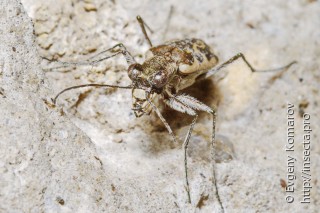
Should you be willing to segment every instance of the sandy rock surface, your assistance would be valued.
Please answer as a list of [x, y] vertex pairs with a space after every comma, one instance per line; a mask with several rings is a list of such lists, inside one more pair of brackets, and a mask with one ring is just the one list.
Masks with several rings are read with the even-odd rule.
[[[131, 91], [118, 89], [88, 88], [70, 91], [62, 95], [54, 107], [51, 100], [58, 92], [67, 87], [86, 83], [131, 84], [126, 72], [127, 66], [125, 60], [119, 57], [104, 61], [96, 66], [74, 66], [52, 69], [60, 65], [42, 58], [69, 62], [82, 61], [120, 42], [142, 63], [148, 46], [134, 16], [141, 15], [154, 32], [149, 34], [153, 44], [160, 44], [164, 41], [177, 38], [201, 38], [213, 47], [222, 63], [239, 52], [243, 52], [254, 67], [259, 69], [280, 67], [294, 60], [299, 62], [284, 72], [270, 73], [251, 73], [242, 61], [236, 62], [225, 69], [214, 78], [204, 81], [185, 91], [209, 105], [218, 105], [217, 129], [218, 143], [216, 171], [219, 193], [226, 212], [317, 212], [316, 206], [320, 206], [320, 149], [319, 143], [320, 121], [320, 74], [319, 70], [320, 44], [320, 5], [318, 1], [295, 0], [288, 3], [274, 0], [254, 2], [250, 1], [180, 1], [106, 1], [22, 0], [22, 2], [5, 0], [0, 2], [0, 195], [0, 212], [220, 212], [212, 183], [212, 164], [209, 140], [211, 128], [211, 117], [201, 113], [189, 146], [188, 157], [192, 204], [188, 204], [185, 190], [182, 142], [191, 118], [163, 107], [164, 114], [180, 141], [175, 145], [155, 114], [136, 119], [131, 109]], [[311, 204], [301, 204], [303, 183], [301, 173], [303, 162], [303, 112], [310, 114], [312, 131], [311, 136]], [[294, 104], [295, 138], [294, 151], [286, 153], [287, 135], [287, 111], [288, 103]], [[284, 186], [288, 181], [288, 155], [295, 157], [294, 202], [287, 204]]]

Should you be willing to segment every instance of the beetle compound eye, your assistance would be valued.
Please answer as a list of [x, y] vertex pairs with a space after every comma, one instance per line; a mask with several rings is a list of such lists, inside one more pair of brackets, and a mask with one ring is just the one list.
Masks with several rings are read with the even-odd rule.
[[140, 74], [140, 71], [139, 71], [135, 69], [133, 69], [133, 71], [132, 69], [130, 73], [129, 71], [129, 77], [133, 80], [137, 79]]
[[160, 88], [164, 86], [166, 84], [167, 80], [167, 75], [165, 73], [161, 72], [159, 73], [157, 73], [154, 77], [152, 82], [153, 86], [157, 87], [155, 88]]
[[131, 80], [137, 80], [140, 75], [142, 71], [142, 68], [140, 64], [133, 64], [129, 66], [128, 71], [128, 75]]

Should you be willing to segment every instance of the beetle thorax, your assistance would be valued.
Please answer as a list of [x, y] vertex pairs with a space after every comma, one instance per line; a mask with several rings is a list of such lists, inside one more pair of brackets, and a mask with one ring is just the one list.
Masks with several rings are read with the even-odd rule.
[[161, 89], [170, 81], [172, 77], [175, 73], [177, 69], [177, 68], [174, 62], [170, 61], [169, 61], [163, 56], [155, 56], [151, 58], [146, 60], [142, 65], [142, 70], [141, 79], [142, 79], [148, 82], [153, 89], [157, 90]]
[[174, 61], [170, 61], [163, 56], [155, 56], [151, 58], [146, 60], [142, 65], [143, 69], [143, 73], [145, 76], [150, 78], [151, 77], [156, 74], [160, 72], [162, 72], [168, 75], [170, 75], [174, 74], [175, 68], [175, 63], [172, 62]]

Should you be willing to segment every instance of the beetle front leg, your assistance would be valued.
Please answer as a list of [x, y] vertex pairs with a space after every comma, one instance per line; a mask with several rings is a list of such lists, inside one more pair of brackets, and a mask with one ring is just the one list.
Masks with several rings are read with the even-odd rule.
[[[121, 43], [120, 43], [110, 48], [95, 55], [89, 58], [88, 61], [90, 61], [95, 64], [115, 56], [119, 54], [122, 54], [125, 58], [129, 66], [130, 65], [136, 63], [135, 59], [134, 58], [124, 45]], [[92, 60], [100, 56], [104, 56], [100, 59]], [[110, 54], [112, 55], [107, 55]]]
[[176, 143], [177, 145], [177, 140], [170, 126], [162, 115], [160, 111], [155, 105], [148, 97], [147, 99], [148, 103], [149, 103], [158, 116], [165, 126], [167, 130], [171, 136], [175, 144]]
[[[186, 189], [188, 197], [188, 202], [191, 203], [190, 189], [189, 184], [188, 178], [187, 163], [187, 149], [190, 137], [197, 119], [198, 115], [196, 114], [194, 114], [195, 117], [191, 124], [185, 139], [183, 144], [184, 150], [184, 159], [185, 171], [186, 185]], [[169, 133], [172, 137], [175, 143], [177, 143], [177, 141], [175, 136], [173, 133], [171, 128], [165, 119], [162, 115], [158, 108], [155, 106], [153, 102], [148, 99], [147, 100], [151, 106], [163, 123], [167, 129]], [[167, 103], [173, 103], [167, 100], [168, 101], [170, 102]], [[175, 104], [172, 105], [175, 106]], [[171, 100], [173, 100], [172, 98]]]
[[71, 66], [88, 65], [94, 66], [95, 65], [103, 61], [113, 57], [119, 54], [122, 54], [125, 58], [129, 66], [130, 65], [136, 63], [135, 59], [134, 58], [122, 43], [120, 43], [110, 48], [99, 53], [87, 59], [87, 60], [75, 62], [62, 62], [64, 61], [51, 60], [47, 58], [43, 57], [42, 58], [51, 62], [55, 62], [61, 64], [61, 66], [47, 69], [48, 70], [58, 69], [67, 67]]

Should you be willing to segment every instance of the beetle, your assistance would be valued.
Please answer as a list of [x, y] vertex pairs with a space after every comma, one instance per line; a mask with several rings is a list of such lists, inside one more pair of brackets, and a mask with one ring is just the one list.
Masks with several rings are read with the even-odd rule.
[[[208, 106], [195, 98], [186, 94], [181, 93], [181, 90], [191, 86], [196, 82], [212, 76], [224, 67], [241, 58], [252, 72], [263, 72], [278, 71], [288, 68], [297, 61], [294, 61], [285, 66], [279, 68], [266, 70], [257, 70], [250, 64], [242, 53], [239, 53], [217, 67], [219, 60], [210, 46], [206, 44], [203, 40], [194, 38], [190, 39], [174, 40], [166, 42], [160, 45], [154, 46], [148, 36], [146, 31], [146, 27], [150, 29], [141, 17], [137, 16], [138, 21], [145, 38], [150, 47], [146, 54], [145, 60], [141, 65], [137, 62], [124, 45], [120, 43], [110, 48], [95, 55], [84, 62], [60, 62], [63, 66], [76, 65], [94, 65], [102, 61], [113, 57], [120, 54], [124, 56], [128, 65], [127, 73], [132, 82], [129, 86], [125, 86], [102, 84], [87, 84], [70, 87], [63, 90], [57, 94], [53, 100], [54, 105], [59, 96], [66, 91], [83, 87], [107, 87], [125, 89], [131, 89], [132, 95], [132, 109], [137, 118], [154, 111], [161, 120], [174, 141], [178, 142], [171, 128], [153, 101], [155, 97], [160, 97], [166, 105], [175, 110], [194, 117], [183, 142], [184, 152], [185, 175], [186, 189], [189, 203], [191, 203], [187, 164], [187, 151], [189, 140], [198, 117], [198, 113], [202, 111], [212, 115], [212, 135], [211, 139], [212, 153], [213, 161], [215, 158], [215, 137], [216, 107], [212, 106]], [[214, 163], [213, 164], [213, 183], [215, 187], [216, 197], [223, 212], [224, 208], [220, 199], [218, 188], [216, 183]]]

